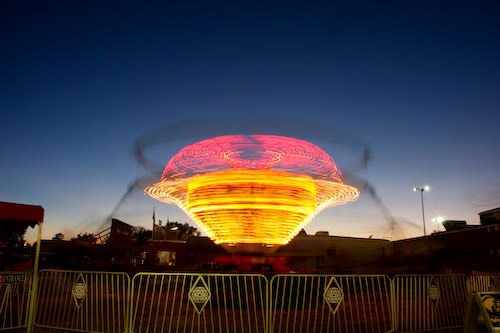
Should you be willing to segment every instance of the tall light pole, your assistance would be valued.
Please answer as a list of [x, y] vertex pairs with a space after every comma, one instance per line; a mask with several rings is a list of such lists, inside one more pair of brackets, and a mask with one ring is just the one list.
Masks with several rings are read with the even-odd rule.
[[426, 232], [425, 217], [424, 209], [423, 192], [425, 191], [429, 191], [429, 186], [426, 185], [420, 188], [416, 187], [413, 188], [414, 193], [415, 192], [420, 192], [421, 198], [422, 216], [423, 220], [424, 236], [426, 236]]

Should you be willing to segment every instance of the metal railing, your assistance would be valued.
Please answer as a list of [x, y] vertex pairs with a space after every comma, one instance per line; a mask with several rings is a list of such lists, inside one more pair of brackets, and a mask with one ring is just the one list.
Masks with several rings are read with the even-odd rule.
[[500, 290], [500, 273], [489, 273], [491, 274], [471, 275], [467, 280], [467, 285], [469, 293], [472, 293], [476, 291], [489, 291]]
[[271, 280], [269, 317], [270, 331], [275, 332], [385, 332], [391, 330], [391, 296], [390, 292], [391, 282], [388, 276], [382, 275], [301, 275], [283, 274], [274, 276]]
[[393, 279], [393, 330], [403, 332], [428, 331], [427, 330], [460, 327], [464, 325], [464, 318], [467, 301], [467, 283], [465, 275], [396, 275]]
[[40, 270], [39, 275], [39, 288], [37, 298], [37, 311], [34, 324], [39, 327], [77, 331], [94, 332], [127, 332], [130, 284], [130, 279], [126, 273], [53, 270]]
[[[32, 279], [32, 273], [27, 271], [19, 272], [2, 271], [0, 275], [0, 330], [8, 330], [18, 328], [23, 328], [27, 327], [28, 313], [28, 307], [30, 299], [30, 295]], [[22, 276], [23, 280], [22, 282], [16, 281], [8, 281], [8, 278]]]
[[237, 274], [139, 273], [133, 277], [132, 288], [130, 327], [133, 332], [206, 332], [262, 332], [266, 331], [267, 320], [268, 282], [265, 276], [256, 274]]
[[[36, 301], [36, 313], [34, 324], [39, 327], [69, 331], [102, 332], [159, 332], [163, 331], [244, 332], [385, 332], [391, 330], [401, 332], [425, 331], [463, 326], [467, 296], [476, 290], [500, 290], [500, 273], [473, 275], [467, 278], [463, 275], [397, 275], [391, 280], [386, 275], [333, 275], [283, 274], [275, 275], [269, 282], [265, 276], [258, 274], [168, 273], [137, 273], [132, 280], [124, 273], [54, 270], [41, 270], [39, 274], [39, 286]], [[10, 275], [0, 286], [0, 330], [24, 328], [28, 325], [28, 307], [30, 303], [31, 273], [23, 272], [25, 281], [7, 281], [18, 278], [20, 272], [0, 272], [2, 276]]]

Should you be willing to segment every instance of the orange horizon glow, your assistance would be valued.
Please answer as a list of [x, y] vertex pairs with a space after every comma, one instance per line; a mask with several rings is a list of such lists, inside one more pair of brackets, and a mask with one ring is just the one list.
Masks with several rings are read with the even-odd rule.
[[263, 135], [252, 136], [225, 136], [202, 141], [187, 147], [173, 157], [163, 173], [162, 181], [146, 188], [145, 193], [158, 200], [169, 203], [175, 203], [189, 215], [208, 235], [216, 244], [286, 244], [318, 213], [325, 207], [343, 204], [357, 199], [359, 195], [358, 189], [341, 183], [340, 174], [333, 161], [325, 152], [308, 142], [291, 138]]

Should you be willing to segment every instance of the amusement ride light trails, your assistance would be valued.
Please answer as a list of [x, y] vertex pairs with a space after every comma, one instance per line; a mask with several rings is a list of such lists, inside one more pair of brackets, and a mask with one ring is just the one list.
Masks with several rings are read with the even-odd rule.
[[248, 244], [281, 245], [287, 243], [320, 211], [326, 207], [343, 204], [356, 200], [359, 196], [359, 191], [355, 188], [342, 183], [341, 174], [331, 157], [318, 147], [305, 141], [287, 137], [267, 135], [230, 135], [204, 140], [184, 148], [170, 160], [163, 173], [161, 181], [146, 188], [145, 192], [152, 197], [161, 201], [178, 204], [208, 235], [216, 244]]

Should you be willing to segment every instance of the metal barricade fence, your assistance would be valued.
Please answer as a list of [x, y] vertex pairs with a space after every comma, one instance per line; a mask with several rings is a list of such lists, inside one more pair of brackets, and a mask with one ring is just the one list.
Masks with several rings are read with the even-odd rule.
[[473, 293], [477, 291], [500, 291], [500, 274], [496, 273], [490, 273], [492, 274], [471, 275], [467, 280], [467, 285], [469, 293]]
[[265, 332], [267, 325], [268, 281], [264, 275], [255, 274], [153, 273], [139, 273], [132, 279], [131, 318], [130, 328], [132, 332], [205, 332]]
[[[385, 275], [329, 275], [283, 274], [275, 275], [270, 282], [261, 274], [159, 273], [137, 273], [130, 284], [129, 276], [124, 273], [42, 270], [39, 274], [39, 286], [36, 309], [35, 325], [39, 327], [67, 330], [93, 332], [159, 332], [163, 331], [244, 332], [385, 332], [390, 330], [404, 332], [422, 331], [463, 326], [468, 293], [478, 290], [498, 290], [500, 286], [500, 274], [474, 275], [466, 279], [465, 275], [396, 275], [392, 281]], [[25, 272], [24, 283], [0, 283], [0, 330], [26, 327], [32, 274]]]
[[465, 275], [396, 275], [393, 279], [393, 317], [394, 319], [393, 330], [403, 332], [428, 331], [427, 330], [460, 327], [464, 325], [464, 319], [467, 301], [467, 284]]
[[18, 272], [3, 271], [5, 272], [0, 272], [0, 330], [8, 330], [18, 328], [24, 328], [27, 326], [28, 312], [32, 279], [32, 273], [27, 271]]
[[130, 279], [126, 273], [103, 272], [54, 270], [40, 270], [39, 275], [39, 286], [37, 298], [37, 311], [34, 324], [39, 327], [76, 331], [95, 332], [127, 332], [130, 283]]
[[391, 328], [391, 282], [388, 276], [382, 275], [314, 275], [282, 274], [272, 277], [270, 285], [270, 301], [269, 316], [270, 332], [388, 332]]

